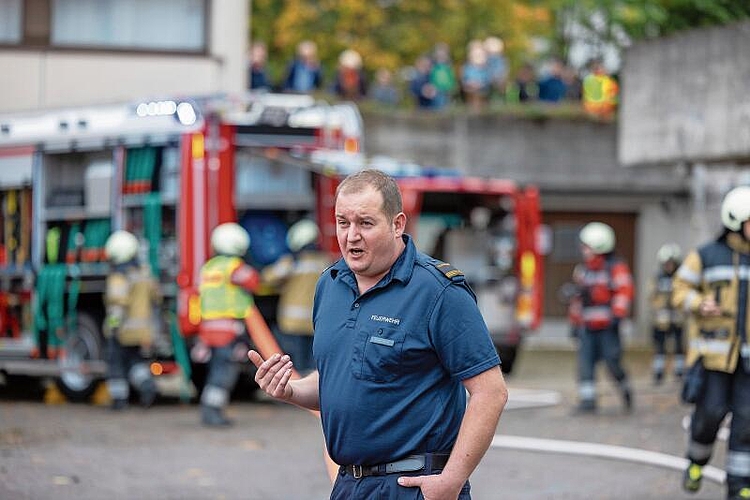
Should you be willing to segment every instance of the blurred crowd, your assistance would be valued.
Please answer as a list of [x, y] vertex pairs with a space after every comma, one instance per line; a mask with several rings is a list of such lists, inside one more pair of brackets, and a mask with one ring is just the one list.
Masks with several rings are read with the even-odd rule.
[[617, 106], [619, 88], [615, 77], [608, 73], [600, 60], [591, 60], [585, 68], [578, 70], [553, 57], [536, 63], [526, 62], [514, 69], [505, 55], [503, 41], [497, 37], [489, 37], [483, 40], [473, 40], [468, 44], [465, 61], [455, 62], [451, 57], [451, 47], [444, 43], [437, 43], [431, 52], [419, 55], [412, 66], [396, 72], [391, 69], [383, 67], [366, 70], [362, 56], [354, 49], [346, 49], [339, 56], [337, 66], [329, 79], [319, 58], [316, 44], [310, 40], [298, 43], [295, 58], [287, 65], [281, 81], [272, 81], [267, 70], [268, 54], [265, 43], [257, 42], [251, 45], [248, 84], [250, 89], [283, 92], [305, 93], [326, 91], [342, 99], [357, 101], [371, 101], [386, 107], [415, 106], [422, 109], [439, 110], [452, 105], [463, 104], [472, 112], [480, 112], [493, 103], [543, 103], [553, 105], [561, 103], [579, 103], [587, 113], [604, 118], [612, 118]]

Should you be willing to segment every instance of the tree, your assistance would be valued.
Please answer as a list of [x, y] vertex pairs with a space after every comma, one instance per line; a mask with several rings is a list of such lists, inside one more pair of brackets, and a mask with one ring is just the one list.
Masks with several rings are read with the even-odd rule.
[[296, 45], [301, 40], [310, 39], [317, 43], [321, 60], [329, 75], [335, 69], [338, 56], [346, 47], [356, 50], [362, 55], [366, 70], [371, 72], [380, 67], [396, 70], [413, 63], [417, 56], [431, 51], [437, 42], [445, 42], [452, 48], [453, 61], [461, 61], [465, 58], [466, 46], [470, 40], [495, 35], [504, 39], [507, 54], [512, 61], [521, 60], [530, 49], [535, 37], [548, 37], [553, 33], [548, 8], [510, 0], [287, 0], [253, 0], [252, 5], [251, 39], [266, 41], [269, 48], [269, 65], [273, 76], [278, 80], [286, 63], [293, 58]]

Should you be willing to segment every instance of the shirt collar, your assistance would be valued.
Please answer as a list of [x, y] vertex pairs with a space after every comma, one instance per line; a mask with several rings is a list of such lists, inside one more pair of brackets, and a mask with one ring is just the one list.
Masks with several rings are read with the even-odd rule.
[[[412, 239], [409, 235], [403, 233], [402, 237], [405, 247], [401, 254], [394, 263], [389, 271], [380, 281], [376, 287], [383, 286], [393, 280], [397, 280], [406, 283], [410, 280], [413, 272], [414, 264], [417, 255], [417, 251]], [[340, 258], [332, 267], [332, 279], [342, 279], [346, 278], [356, 283], [353, 273], [349, 268], [344, 258]]]

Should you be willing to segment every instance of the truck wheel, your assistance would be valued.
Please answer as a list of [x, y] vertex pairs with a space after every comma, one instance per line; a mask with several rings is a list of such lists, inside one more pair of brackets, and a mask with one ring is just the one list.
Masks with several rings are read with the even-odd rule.
[[501, 345], [496, 345], [496, 349], [500, 357], [502, 362], [501, 369], [504, 374], [510, 374], [513, 369], [519, 347], [519, 345], [499, 344]]
[[102, 337], [97, 323], [91, 316], [84, 313], [78, 313], [77, 320], [77, 328], [73, 331], [68, 333], [64, 343], [64, 353], [58, 360], [61, 373], [55, 382], [62, 393], [71, 401], [85, 401], [93, 392], [104, 374], [98, 373], [90, 373], [82, 369], [82, 362], [103, 361], [104, 357], [102, 346]]

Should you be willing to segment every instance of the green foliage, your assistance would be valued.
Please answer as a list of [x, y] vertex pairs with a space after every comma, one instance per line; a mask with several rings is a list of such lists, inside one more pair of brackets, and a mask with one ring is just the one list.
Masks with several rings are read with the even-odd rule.
[[320, 58], [329, 78], [335, 70], [339, 54], [346, 48], [352, 48], [361, 53], [366, 71], [372, 72], [381, 67], [396, 70], [413, 63], [420, 54], [430, 52], [437, 42], [445, 42], [451, 47], [454, 63], [460, 63], [465, 59], [467, 43], [471, 40], [493, 35], [502, 37], [506, 45], [506, 52], [511, 60], [521, 60], [530, 48], [533, 37], [548, 37], [553, 32], [548, 9], [544, 6], [531, 6], [513, 0], [252, 0], [251, 39], [265, 42], [269, 49], [269, 64], [272, 77], [278, 81], [287, 63], [294, 57], [296, 45], [303, 40], [309, 39], [317, 42]]

